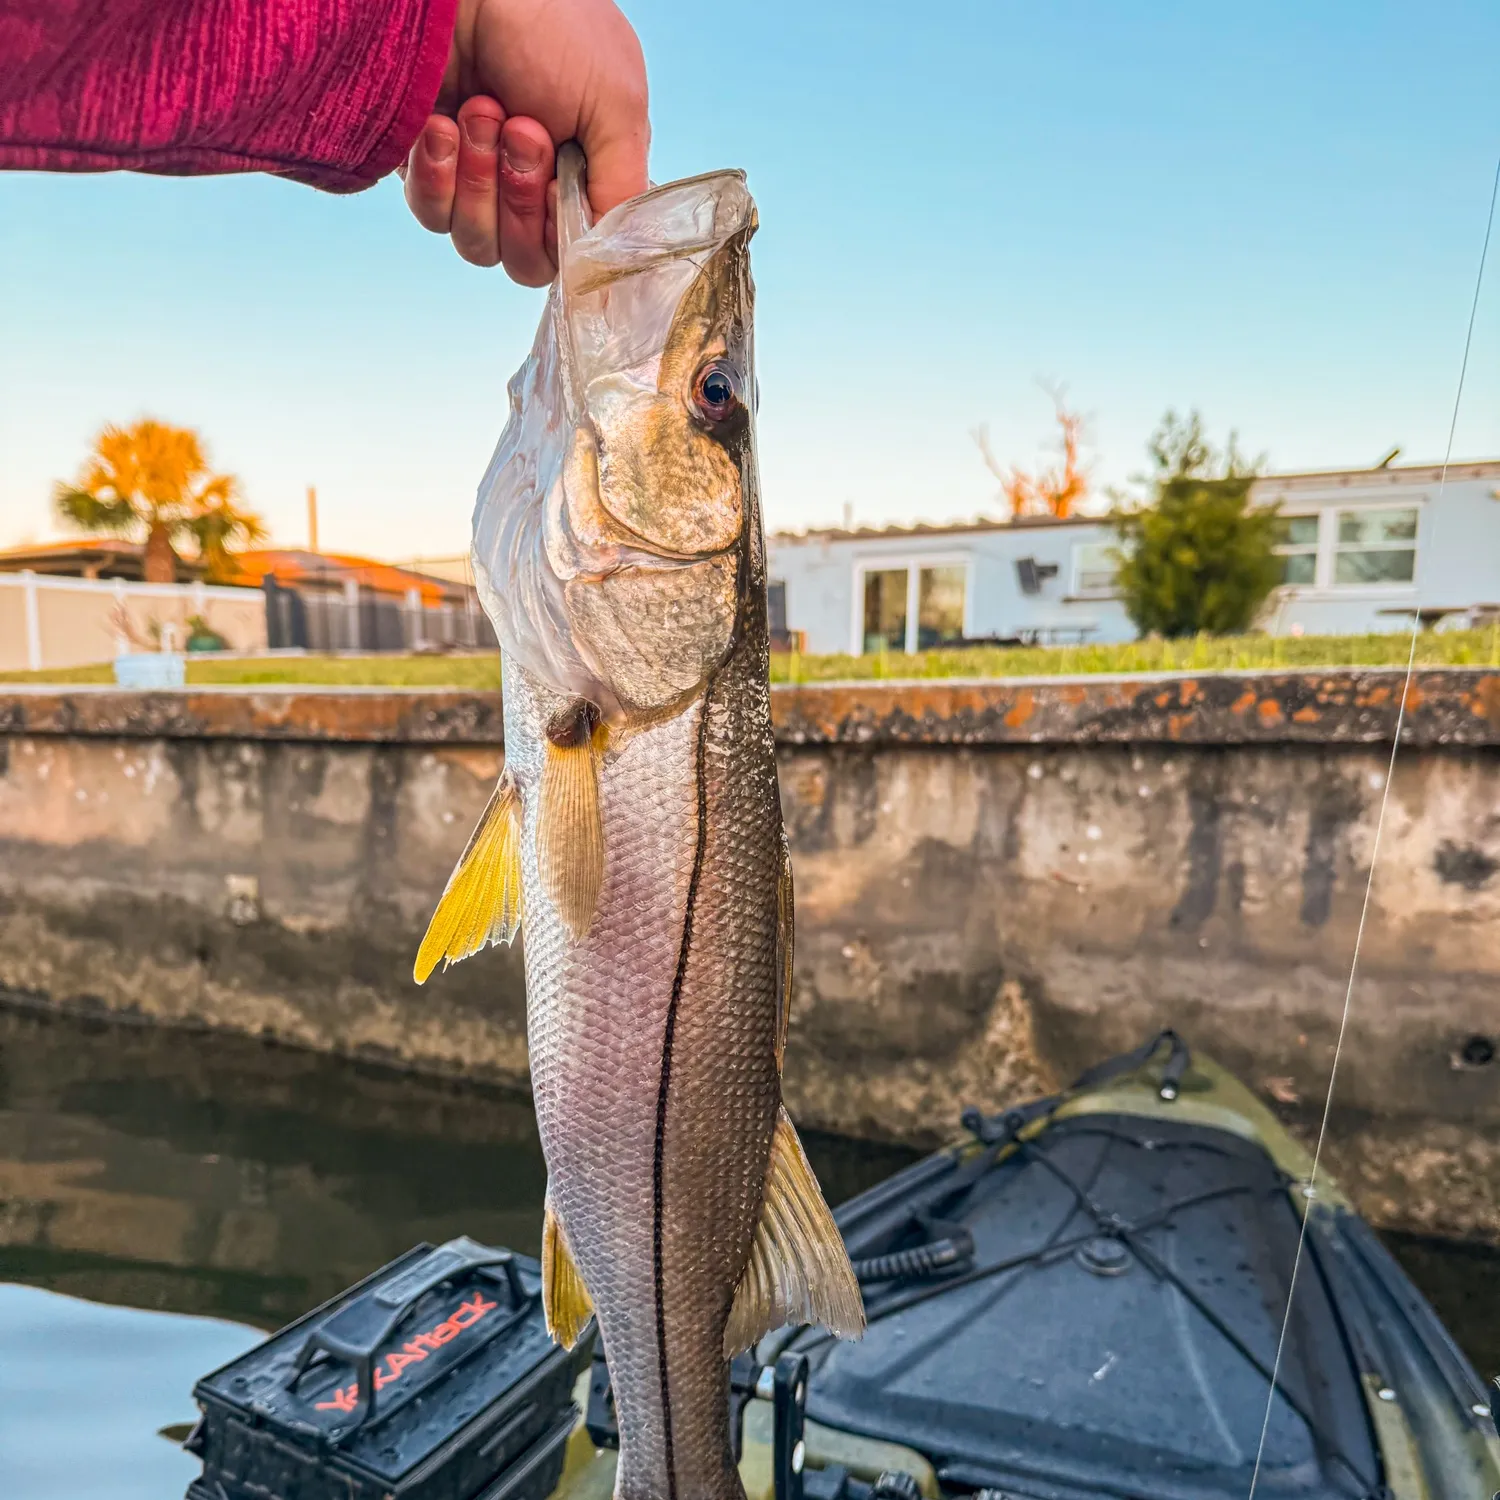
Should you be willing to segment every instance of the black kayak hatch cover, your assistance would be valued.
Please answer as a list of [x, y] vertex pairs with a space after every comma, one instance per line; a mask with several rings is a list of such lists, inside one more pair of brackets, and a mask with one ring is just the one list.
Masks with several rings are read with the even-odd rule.
[[[1255, 1464], [1300, 1228], [1286, 1179], [1258, 1144], [1202, 1125], [1114, 1114], [1063, 1117], [945, 1203], [936, 1157], [885, 1184], [845, 1206], [838, 1216], [855, 1259], [899, 1251], [915, 1200], [969, 1229], [975, 1247], [966, 1272], [1007, 1264], [1001, 1273], [916, 1283], [869, 1286], [870, 1327], [860, 1344], [816, 1340], [806, 1415], [821, 1424], [909, 1445], [931, 1458], [946, 1485], [1057, 1500], [1244, 1500]], [[1304, 1253], [1266, 1433], [1257, 1491], [1277, 1500], [1355, 1500], [1376, 1490], [1381, 1472], [1359, 1381], [1316, 1256]]]

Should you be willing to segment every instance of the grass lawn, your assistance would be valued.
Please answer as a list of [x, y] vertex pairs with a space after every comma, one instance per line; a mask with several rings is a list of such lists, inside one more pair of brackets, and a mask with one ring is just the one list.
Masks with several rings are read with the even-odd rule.
[[[1410, 639], [1404, 633], [1299, 638], [1251, 636], [1036, 648], [995, 648], [863, 656], [778, 655], [772, 659], [772, 680], [806, 682], [947, 677], [1024, 676], [1346, 666], [1405, 666]], [[499, 656], [317, 656], [217, 661], [208, 655], [188, 658], [187, 684], [286, 684], [499, 689]], [[1500, 667], [1500, 625], [1474, 631], [1422, 632], [1417, 641], [1417, 664]], [[0, 683], [111, 683], [112, 667], [101, 665], [31, 673], [0, 673]]]
[[[964, 676], [1027, 676], [1174, 671], [1209, 671], [1344, 666], [1405, 666], [1410, 648], [1410, 635], [1404, 632], [1343, 636], [1271, 637], [1267, 636], [1197, 637], [1175, 640], [1146, 640], [1120, 644], [1015, 648], [977, 648], [961, 651], [932, 651], [909, 656], [902, 654], [854, 656], [777, 656], [772, 661], [772, 680], [813, 682], [883, 678], [895, 679]], [[1417, 638], [1416, 664], [1500, 667], [1500, 625], [1469, 631], [1422, 632]]]
[[[456, 656], [386, 654], [354, 657], [309, 655], [296, 657], [218, 660], [206, 653], [187, 656], [186, 675], [188, 686], [225, 685], [313, 685], [423, 687], [459, 687], [477, 690], [499, 690], [500, 683], [499, 654]], [[114, 682], [112, 665], [103, 664], [38, 672], [0, 672], [0, 683], [108, 684]]]

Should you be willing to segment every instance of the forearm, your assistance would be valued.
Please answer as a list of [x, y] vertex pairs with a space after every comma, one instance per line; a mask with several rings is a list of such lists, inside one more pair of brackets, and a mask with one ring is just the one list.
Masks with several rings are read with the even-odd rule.
[[366, 187], [401, 163], [434, 104], [449, 58], [458, 0], [6, 0], [0, 11], [0, 168], [91, 171], [122, 169], [181, 175], [264, 170], [339, 192]]

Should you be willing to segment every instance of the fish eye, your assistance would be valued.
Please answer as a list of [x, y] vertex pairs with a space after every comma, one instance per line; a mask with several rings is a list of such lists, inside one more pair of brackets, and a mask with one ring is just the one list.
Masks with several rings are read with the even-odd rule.
[[738, 383], [734, 371], [722, 361], [712, 361], [699, 372], [694, 389], [694, 401], [701, 414], [709, 421], [718, 422], [728, 417], [739, 403]]

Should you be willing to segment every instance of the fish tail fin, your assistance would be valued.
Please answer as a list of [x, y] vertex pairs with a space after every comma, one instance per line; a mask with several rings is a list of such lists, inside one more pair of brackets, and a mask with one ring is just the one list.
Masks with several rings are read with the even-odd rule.
[[592, 1311], [592, 1302], [574, 1261], [563, 1230], [549, 1201], [545, 1207], [541, 1258], [543, 1305], [548, 1331], [563, 1347], [571, 1349], [576, 1343]]
[[539, 873], [545, 890], [576, 940], [587, 932], [595, 912], [604, 871], [604, 841], [599, 790], [600, 761], [607, 733], [603, 725], [584, 717], [555, 739], [550, 732], [545, 745], [537, 829]]
[[441, 959], [445, 967], [472, 955], [490, 943], [510, 943], [519, 927], [523, 910], [520, 856], [520, 801], [513, 778], [507, 767], [452, 873], [430, 921], [414, 963], [414, 980], [422, 985]]
[[765, 1186], [762, 1212], [745, 1270], [738, 1285], [723, 1339], [727, 1359], [756, 1343], [766, 1333], [791, 1321], [819, 1324], [841, 1338], [857, 1338], [864, 1332], [865, 1318], [861, 1294], [843, 1240], [823, 1197], [785, 1108], [778, 1113]]

